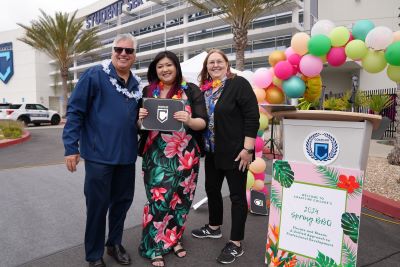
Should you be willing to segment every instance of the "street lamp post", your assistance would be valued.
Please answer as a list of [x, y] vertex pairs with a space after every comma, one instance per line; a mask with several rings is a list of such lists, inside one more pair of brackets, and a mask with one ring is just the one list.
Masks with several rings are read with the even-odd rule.
[[353, 112], [355, 111], [356, 93], [358, 87], [358, 83], [359, 79], [357, 75], [353, 74], [352, 77], [352, 91], [351, 96], [349, 100], [349, 103], [351, 103], [351, 111]]

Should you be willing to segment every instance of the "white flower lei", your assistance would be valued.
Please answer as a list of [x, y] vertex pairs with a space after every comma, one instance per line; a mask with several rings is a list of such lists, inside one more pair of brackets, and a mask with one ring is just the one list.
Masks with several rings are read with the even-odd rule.
[[[135, 98], [136, 101], [139, 101], [143, 96], [143, 92], [142, 94], [143, 89], [139, 86], [139, 91], [129, 92], [127, 88], [122, 88], [118, 83], [116, 79], [112, 77], [110, 77], [110, 81], [111, 83], [116, 89], [119, 93], [121, 93], [129, 98]], [[110, 74], [110, 70], [109, 66], [111, 62], [111, 60], [107, 59], [109, 60], [104, 60], [102, 63], [103, 70], [105, 73], [109, 75]], [[139, 84], [140, 86], [141, 78], [136, 75], [131, 71], [132, 74]]]

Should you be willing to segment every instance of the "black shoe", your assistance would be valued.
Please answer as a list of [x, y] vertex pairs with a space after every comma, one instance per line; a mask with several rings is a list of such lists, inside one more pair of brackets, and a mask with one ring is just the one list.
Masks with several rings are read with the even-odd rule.
[[197, 238], [221, 238], [222, 236], [221, 229], [219, 228], [215, 230], [211, 229], [207, 223], [204, 227], [202, 227], [199, 229], [192, 230], [192, 236], [196, 237]]
[[103, 258], [101, 258], [98, 260], [93, 262], [89, 262], [89, 267], [106, 267], [106, 265], [103, 260]]
[[115, 245], [113, 246], [107, 246], [107, 254], [114, 258], [117, 262], [118, 263], [122, 265], [130, 265], [131, 263], [131, 259], [129, 255], [126, 251], [122, 245]]
[[232, 242], [228, 242], [223, 249], [217, 259], [217, 261], [223, 264], [228, 264], [234, 262], [236, 258], [242, 256], [244, 252], [242, 248], [242, 246], [237, 246]]

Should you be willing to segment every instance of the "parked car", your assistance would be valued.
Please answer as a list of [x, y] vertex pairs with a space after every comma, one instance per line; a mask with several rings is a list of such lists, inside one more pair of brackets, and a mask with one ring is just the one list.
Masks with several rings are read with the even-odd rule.
[[17, 120], [22, 121], [26, 125], [30, 124], [39, 125], [42, 123], [50, 123], [53, 125], [57, 125], [61, 122], [61, 117], [55, 110], [50, 110], [44, 106], [40, 104], [32, 103], [25, 103], [21, 104], [10, 104], [8, 108], [2, 109], [6, 116], [0, 118], [6, 119]]
[[11, 104], [9, 103], [0, 103], [0, 119], [6, 119], [7, 114], [6, 113], [6, 109], [9, 109]]

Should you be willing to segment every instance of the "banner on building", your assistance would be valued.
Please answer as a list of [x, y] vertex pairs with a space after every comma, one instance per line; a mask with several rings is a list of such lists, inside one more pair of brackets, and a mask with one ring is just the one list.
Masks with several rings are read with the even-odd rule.
[[2, 80], [6, 85], [10, 79], [13, 75], [14, 74], [13, 63], [13, 53], [12, 44], [13, 43], [9, 42], [8, 43], [4, 43], [0, 44], [0, 80]]

